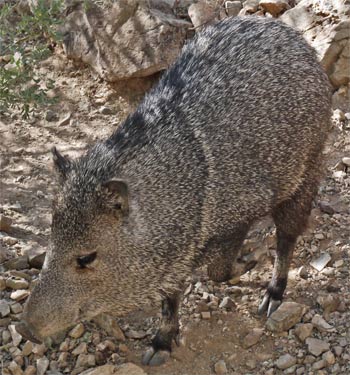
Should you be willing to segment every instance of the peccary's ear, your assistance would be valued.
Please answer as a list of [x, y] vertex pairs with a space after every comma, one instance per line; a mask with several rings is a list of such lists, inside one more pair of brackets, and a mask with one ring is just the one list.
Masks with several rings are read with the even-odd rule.
[[122, 180], [117, 179], [113, 179], [106, 182], [102, 184], [102, 188], [104, 193], [104, 197], [106, 201], [107, 206], [114, 210], [120, 211], [124, 214], [127, 214], [129, 209], [128, 200], [128, 188], [126, 183]]
[[63, 182], [66, 179], [68, 174], [71, 169], [71, 161], [66, 157], [59, 153], [55, 146], [51, 150], [53, 157], [54, 166], [59, 175]]

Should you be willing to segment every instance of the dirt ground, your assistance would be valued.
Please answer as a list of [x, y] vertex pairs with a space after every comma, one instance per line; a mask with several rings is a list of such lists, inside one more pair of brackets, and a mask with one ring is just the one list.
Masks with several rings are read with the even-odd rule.
[[[350, 374], [350, 281], [349, 277], [350, 253], [350, 170], [341, 165], [342, 158], [350, 155], [350, 121], [335, 121], [325, 154], [327, 161], [327, 175], [322, 183], [319, 196], [313, 210], [309, 229], [299, 242], [291, 269], [285, 300], [306, 304], [310, 309], [303, 323], [310, 321], [315, 314], [324, 314], [322, 308], [317, 301], [320, 295], [331, 294], [340, 299], [340, 307], [325, 319], [335, 328], [335, 332], [324, 332], [314, 329], [313, 336], [330, 343], [330, 351], [335, 354], [335, 361], [319, 368], [315, 365], [322, 357], [310, 356], [306, 344], [298, 340], [292, 329], [279, 335], [273, 334], [265, 328], [266, 319], [257, 316], [257, 306], [271, 274], [274, 251], [274, 228], [270, 220], [264, 219], [251, 231], [243, 250], [244, 255], [258, 260], [257, 266], [240, 277], [234, 288], [229, 283], [218, 284], [207, 280], [205, 270], [199, 270], [188, 283], [192, 288], [185, 297], [181, 310], [182, 344], [175, 348], [169, 363], [157, 368], [144, 367], [146, 374], [171, 375], [207, 375], [220, 372], [214, 366], [220, 360], [224, 360], [229, 374], [278, 374], [283, 373], [298, 374]], [[55, 80], [61, 100], [55, 107], [45, 109], [29, 120], [22, 120], [17, 112], [0, 120], [1, 162], [0, 208], [3, 214], [13, 219], [13, 230], [9, 236], [2, 232], [0, 243], [3, 253], [20, 255], [27, 246], [38, 246], [44, 248], [48, 245], [50, 233], [50, 205], [55, 186], [52, 177], [50, 148], [54, 145], [65, 154], [75, 157], [79, 155], [98, 139], [106, 138], [136, 105], [143, 89], [152, 83], [136, 81], [130, 88], [110, 86], [96, 78], [84, 67], [78, 67], [57, 56], [44, 65], [47, 76]], [[119, 363], [130, 361], [140, 366], [141, 353], [148, 344], [159, 320], [159, 311], [144, 312], [140, 311], [119, 321], [123, 330], [133, 329], [146, 331], [144, 339], [126, 339], [127, 350], [122, 353], [118, 341], [113, 339], [117, 347], [118, 357], [107, 356], [105, 362], [113, 361]], [[236, 306], [230, 310], [218, 308], [212, 308], [210, 320], [202, 319], [204, 291], [221, 299], [230, 295]], [[325, 270], [318, 272], [310, 265], [310, 261], [324, 252], [329, 253], [332, 258]], [[248, 349], [242, 344], [245, 336], [255, 328], [263, 328], [263, 334], [257, 344]], [[276, 359], [287, 353], [297, 358], [297, 363], [286, 370], [278, 369], [275, 364]], [[52, 361], [58, 362], [59, 345], [48, 349], [46, 356]], [[67, 367], [59, 370], [65, 373], [72, 373], [76, 359], [73, 355]], [[46, 121], [48, 110], [58, 117], [55, 121]], [[333, 209], [328, 214], [320, 202], [325, 202]], [[93, 343], [88, 342], [89, 353], [95, 353], [96, 349]], [[3, 357], [3, 367], [11, 358], [7, 352]], [[299, 271], [302, 266], [308, 277], [301, 278]], [[95, 326], [87, 324], [85, 328], [97, 332]], [[345, 175], [333, 174], [338, 170], [345, 171]], [[333, 348], [342, 347], [340, 354]], [[69, 114], [70, 119], [60, 124]]]

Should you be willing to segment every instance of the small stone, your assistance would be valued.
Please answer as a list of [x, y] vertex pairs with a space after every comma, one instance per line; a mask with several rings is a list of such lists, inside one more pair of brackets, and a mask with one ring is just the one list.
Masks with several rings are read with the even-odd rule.
[[25, 375], [36, 375], [36, 368], [34, 366], [30, 365], [25, 369], [24, 374]]
[[38, 356], [38, 357], [42, 357], [47, 350], [46, 345], [44, 344], [35, 344], [33, 347], [32, 352]]
[[24, 254], [28, 255], [28, 260], [30, 267], [38, 269], [41, 269], [43, 265], [45, 258], [46, 254], [46, 250], [43, 248], [39, 246], [27, 246], [29, 247], [25, 249]]
[[199, 30], [211, 24], [216, 21], [218, 15], [214, 7], [209, 4], [202, 2], [198, 3], [192, 3], [188, 9], [188, 14], [194, 27], [198, 30]]
[[14, 361], [13, 361], [9, 364], [8, 368], [10, 371], [12, 375], [23, 375], [23, 372], [20, 366]]
[[79, 344], [72, 352], [73, 355], [78, 356], [78, 355], [87, 353], [87, 344], [84, 342], [83, 342]]
[[10, 307], [7, 301], [3, 300], [0, 300], [0, 317], [3, 318], [9, 315], [10, 313]]
[[6, 270], [19, 270], [28, 269], [29, 267], [28, 260], [27, 256], [20, 256], [15, 258], [14, 258], [7, 261], [3, 263], [4, 266]]
[[336, 329], [332, 326], [327, 323], [320, 315], [316, 314], [312, 319], [312, 324], [321, 332], [336, 332]]
[[331, 260], [331, 256], [327, 253], [323, 253], [321, 256], [311, 262], [310, 265], [318, 271], [321, 272], [327, 265]]
[[77, 368], [81, 368], [88, 367], [88, 355], [86, 354], [80, 354], [77, 359], [75, 367]]
[[255, 359], [250, 359], [246, 361], [246, 365], [249, 369], [253, 370], [255, 369], [257, 364]]
[[291, 8], [290, 7], [288, 1], [289, 0], [260, 0], [259, 3], [260, 7], [266, 12], [268, 12], [274, 16], [275, 17], [276, 17], [281, 13], [286, 10]]
[[219, 360], [219, 361], [215, 363], [214, 368], [215, 373], [219, 375], [226, 374], [227, 374], [227, 369], [226, 364], [224, 360]]
[[45, 115], [45, 120], [49, 122], [53, 122], [58, 120], [58, 114], [51, 110], [48, 110]]
[[79, 338], [84, 334], [85, 330], [84, 325], [81, 323], [80, 323], [74, 327], [69, 333], [69, 336], [75, 339]]
[[326, 342], [322, 340], [314, 338], [307, 338], [306, 341], [306, 343], [308, 347], [308, 351], [316, 357], [320, 355], [324, 352], [328, 351], [330, 349], [330, 345]]
[[11, 334], [7, 329], [3, 331], [2, 332], [2, 344], [4, 345], [10, 343], [11, 339]]
[[99, 112], [104, 115], [109, 115], [113, 114], [113, 112], [111, 108], [106, 106], [103, 106], [99, 108]]
[[43, 358], [39, 358], [36, 362], [37, 371], [37, 375], [45, 375], [46, 372], [49, 366], [49, 360], [45, 357], [41, 357]]
[[127, 331], [125, 335], [126, 335], [126, 337], [133, 339], [142, 339], [146, 337], [148, 335], [147, 332], [146, 332], [142, 330], [136, 330], [130, 329], [132, 330]]
[[71, 113], [68, 113], [58, 124], [58, 126], [64, 126], [69, 124], [71, 119]]
[[303, 342], [304, 342], [306, 338], [307, 338], [312, 335], [313, 325], [310, 323], [307, 323], [303, 324], [298, 324], [295, 329], [295, 333], [299, 339]]
[[10, 307], [11, 312], [14, 314], [18, 314], [22, 312], [23, 310], [22, 305], [19, 303], [13, 303]]
[[201, 312], [201, 315], [202, 319], [207, 320], [209, 320], [211, 317], [211, 313], [207, 311], [203, 311], [205, 312]]
[[328, 314], [337, 310], [340, 303], [340, 300], [338, 296], [334, 296], [330, 294], [326, 294], [328, 295], [320, 295], [317, 297], [317, 301], [319, 305], [323, 308], [325, 314]]
[[17, 290], [22, 289], [26, 289], [30, 286], [29, 285], [28, 281], [19, 279], [8, 278], [6, 281], [6, 287], [12, 289]]
[[6, 289], [6, 282], [5, 277], [4, 279], [1, 275], [0, 277], [0, 291], [2, 291]]
[[323, 353], [322, 358], [323, 359], [327, 362], [328, 365], [333, 365], [335, 362], [335, 358], [334, 354], [330, 351], [326, 351], [328, 352]]
[[22, 353], [21, 353], [24, 357], [28, 356], [32, 353], [33, 347], [33, 343], [30, 341], [26, 341], [26, 342], [23, 347], [22, 349]]
[[10, 325], [8, 328], [11, 334], [12, 340], [13, 345], [17, 347], [20, 343], [22, 340], [22, 336], [16, 331], [15, 326], [16, 325]]
[[224, 308], [228, 310], [233, 310], [236, 306], [236, 305], [230, 297], [224, 297], [222, 301], [219, 306], [219, 308]]
[[309, 274], [305, 266], [301, 266], [298, 271], [299, 278], [300, 276], [303, 279], [307, 279], [309, 276]]
[[283, 302], [278, 309], [271, 314], [266, 323], [266, 327], [271, 331], [275, 332], [279, 332], [286, 331], [291, 328], [297, 323], [301, 321], [301, 319], [307, 310], [307, 306], [298, 303], [292, 302]]
[[342, 160], [342, 162], [345, 166], [350, 167], [350, 157], [343, 157]]
[[249, 13], [254, 13], [258, 10], [259, 4], [259, 0], [246, 0], [243, 4], [243, 10], [244, 10]]
[[[142, 368], [132, 363], [125, 363], [116, 371], [115, 375], [147, 375]], [[100, 373], [97, 375], [103, 375], [105, 374]]]
[[0, 214], [0, 231], [7, 232], [5, 233], [10, 233], [11, 231], [12, 219], [2, 214]]
[[69, 353], [67, 352], [61, 352], [59, 356], [57, 362], [58, 362], [58, 366], [61, 368], [63, 368], [67, 366], [68, 364], [69, 357]]
[[109, 315], [105, 314], [98, 315], [94, 320], [99, 326], [109, 334], [114, 336], [117, 340], [121, 341], [125, 341], [125, 336], [123, 332], [119, 326], [116, 320], [116, 319]]
[[263, 329], [257, 328], [253, 328], [253, 330], [246, 335], [243, 340], [243, 346], [246, 350], [247, 349], [257, 344], [261, 337], [263, 333]]
[[340, 357], [343, 352], [343, 348], [340, 346], [338, 345], [333, 348], [334, 352], [337, 357]]
[[313, 364], [312, 367], [313, 370], [319, 370], [325, 367], [326, 367], [327, 364], [325, 360], [323, 359], [322, 359], [318, 361]]
[[283, 370], [295, 365], [297, 361], [296, 357], [290, 355], [290, 354], [286, 354], [282, 356], [276, 361], [276, 365], [279, 369]]
[[26, 299], [29, 295], [30, 294], [28, 290], [17, 290], [13, 292], [12, 292], [10, 296], [10, 298], [18, 302], [19, 301]]
[[334, 208], [328, 203], [323, 201], [320, 201], [319, 203], [319, 207], [321, 211], [330, 215], [332, 215], [336, 212]]
[[226, 1], [225, 4], [225, 8], [226, 12], [229, 17], [233, 17], [238, 15], [242, 8], [242, 4], [241, 1]]

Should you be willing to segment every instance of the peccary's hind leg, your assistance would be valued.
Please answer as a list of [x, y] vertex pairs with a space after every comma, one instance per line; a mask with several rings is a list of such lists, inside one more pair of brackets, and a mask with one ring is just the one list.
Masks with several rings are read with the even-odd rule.
[[152, 341], [152, 347], [147, 350], [143, 357], [142, 362], [145, 365], [157, 366], [163, 364], [169, 358], [172, 346], [172, 341], [175, 340], [178, 344], [179, 329], [178, 312], [180, 301], [180, 291], [172, 295], [165, 298], [162, 302], [162, 319], [160, 327], [157, 332], [156, 335]]
[[289, 267], [291, 262], [293, 253], [298, 236], [302, 234], [306, 227], [312, 204], [312, 201], [317, 192], [318, 180], [317, 175], [313, 176], [308, 175], [307, 178], [291, 198], [283, 202], [273, 209], [272, 215], [277, 229], [277, 253], [274, 265], [273, 274], [272, 278], [269, 284], [265, 295], [258, 309], [259, 314], [267, 313], [268, 317], [278, 308], [282, 301], [283, 296], [287, 283]]
[[245, 224], [239, 224], [235, 230], [231, 232], [229, 237], [225, 239], [212, 239], [206, 247], [206, 252], [213, 254], [212, 260], [208, 265], [208, 277], [212, 280], [218, 282], [224, 282], [229, 280], [233, 277], [232, 273], [233, 265], [236, 259], [239, 250], [242, 245], [247, 233], [249, 229], [249, 225]]

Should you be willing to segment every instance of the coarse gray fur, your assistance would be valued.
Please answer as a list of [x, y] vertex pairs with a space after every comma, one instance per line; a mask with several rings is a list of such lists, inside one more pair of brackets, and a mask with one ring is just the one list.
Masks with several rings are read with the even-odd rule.
[[[304, 229], [321, 174], [321, 153], [330, 127], [331, 97], [328, 79], [318, 63], [314, 52], [296, 31], [278, 21], [251, 17], [226, 19], [200, 33], [184, 47], [182, 54], [144, 99], [135, 112], [128, 117], [110, 138], [97, 144], [78, 160], [70, 161], [54, 151], [56, 167], [60, 176], [60, 187], [54, 204], [52, 230], [52, 246], [47, 255], [40, 279], [27, 304], [24, 318], [27, 331], [38, 338], [50, 335], [78, 321], [105, 312], [118, 316], [164, 299], [164, 326], [158, 337], [159, 341], [176, 314], [167, 315], [170, 305], [177, 311], [177, 303], [173, 303], [186, 278], [200, 265], [209, 263], [209, 274], [218, 281], [230, 278], [229, 268], [252, 221], [271, 213], [277, 225], [278, 254], [272, 279], [261, 310], [273, 311], [275, 302], [282, 298], [292, 251], [297, 237]], [[96, 259], [82, 269], [77, 266], [77, 257], [96, 252]], [[179, 327], [175, 327], [167, 340], [173, 339]], [[157, 347], [170, 350], [169, 343]]]

